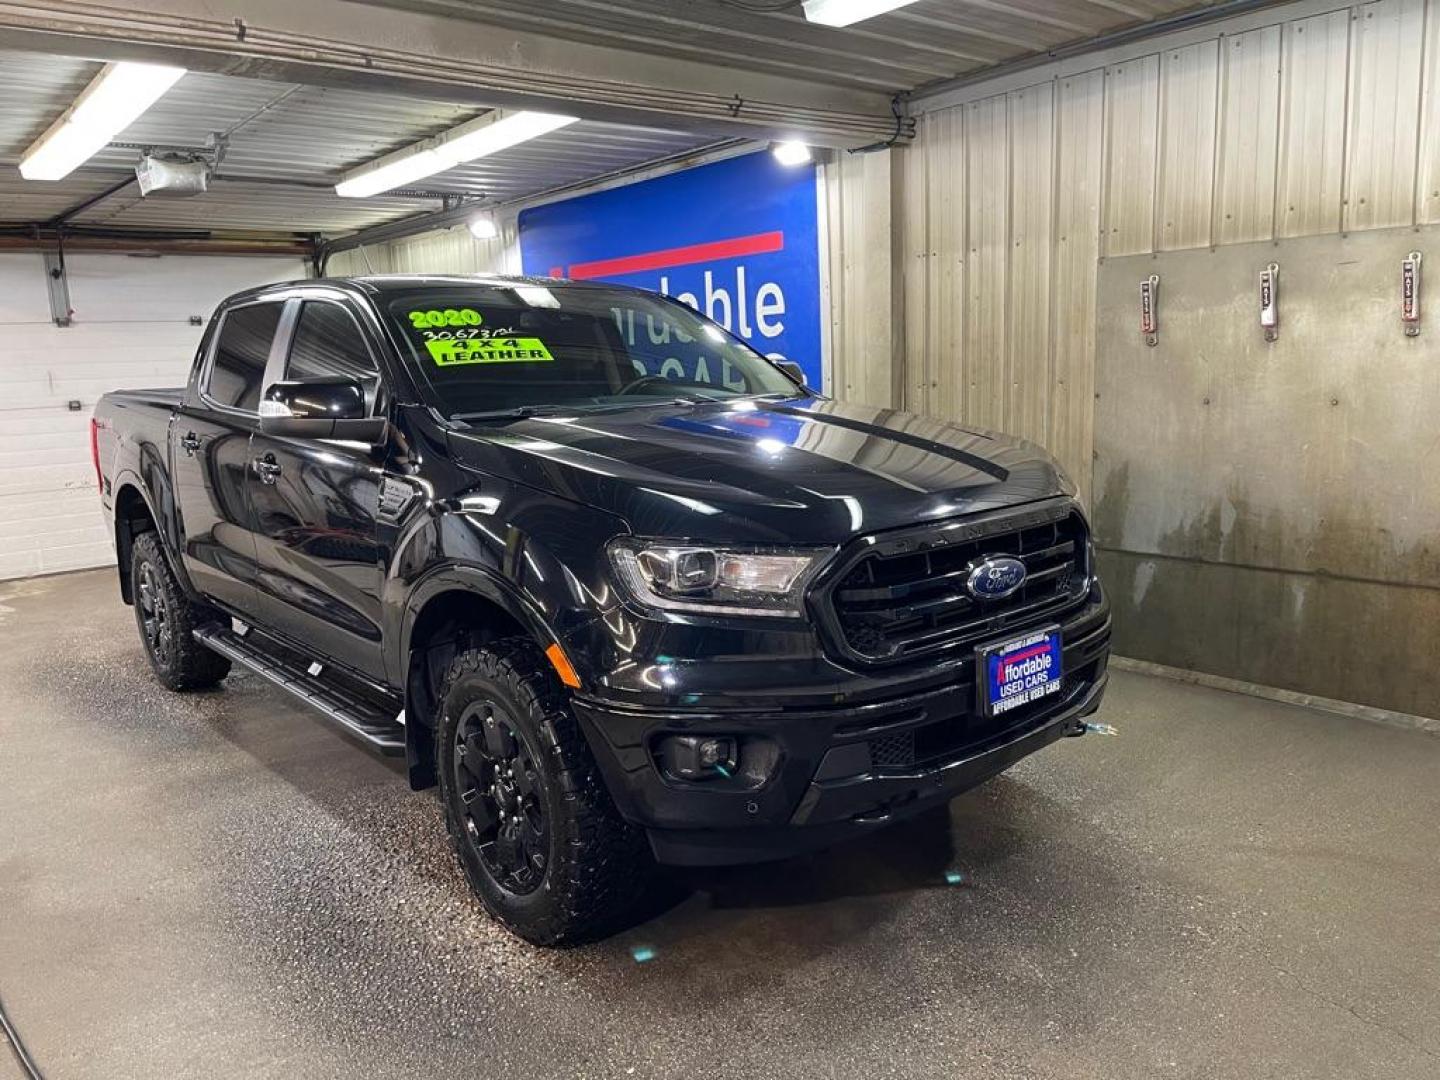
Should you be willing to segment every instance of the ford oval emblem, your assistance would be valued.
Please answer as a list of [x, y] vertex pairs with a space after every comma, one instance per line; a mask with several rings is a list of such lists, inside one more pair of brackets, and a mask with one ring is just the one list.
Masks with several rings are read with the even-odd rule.
[[983, 600], [997, 600], [1010, 596], [1024, 584], [1027, 574], [1026, 566], [1020, 559], [1008, 556], [995, 555], [986, 557], [972, 564], [966, 583], [967, 589], [973, 597]]

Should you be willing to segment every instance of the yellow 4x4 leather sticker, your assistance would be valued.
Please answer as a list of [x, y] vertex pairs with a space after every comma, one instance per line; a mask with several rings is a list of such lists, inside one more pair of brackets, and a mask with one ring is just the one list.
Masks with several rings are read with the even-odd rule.
[[553, 357], [540, 339], [525, 337], [507, 338], [478, 338], [429, 340], [424, 343], [437, 366], [476, 364], [553, 361]]

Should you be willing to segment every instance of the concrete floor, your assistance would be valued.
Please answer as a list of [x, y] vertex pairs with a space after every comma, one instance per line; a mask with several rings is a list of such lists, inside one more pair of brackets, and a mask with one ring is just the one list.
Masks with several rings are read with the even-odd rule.
[[[254, 676], [233, 676], [222, 693], [174, 696], [153, 683], [109, 571], [0, 586], [0, 995], [49, 1077], [215, 1076], [836, 1077], [1437, 1077], [1440, 1062], [1440, 737], [1119, 673], [1102, 716], [1122, 734], [1063, 741], [940, 812], [857, 845], [787, 865], [687, 875], [688, 896], [661, 916], [607, 943], [562, 953], [534, 950], [495, 928], [468, 894], [448, 852], [434, 795], [410, 793], [396, 767], [355, 748]], [[658, 955], [638, 965], [630, 951], [644, 944]], [[14, 1066], [0, 1049], [0, 1078]]]

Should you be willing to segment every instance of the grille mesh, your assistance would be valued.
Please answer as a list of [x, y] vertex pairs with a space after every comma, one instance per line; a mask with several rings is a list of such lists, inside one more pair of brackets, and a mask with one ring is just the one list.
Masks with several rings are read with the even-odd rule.
[[913, 731], [907, 730], [882, 735], [869, 741], [869, 747], [872, 765], [879, 768], [891, 768], [908, 766], [914, 762], [915, 756]]
[[[958, 643], [1004, 632], [1011, 625], [1062, 610], [1083, 597], [1088, 581], [1086, 529], [1080, 516], [1073, 514], [1054, 522], [1039, 524], [932, 549], [895, 554], [869, 553], [862, 557], [834, 587], [830, 597], [839, 626], [850, 649], [864, 658], [879, 661], [898, 661], [930, 653]], [[1023, 586], [1011, 596], [996, 600], [976, 599], [965, 586], [972, 564], [995, 555], [1015, 556], [1025, 562], [1028, 576]]]

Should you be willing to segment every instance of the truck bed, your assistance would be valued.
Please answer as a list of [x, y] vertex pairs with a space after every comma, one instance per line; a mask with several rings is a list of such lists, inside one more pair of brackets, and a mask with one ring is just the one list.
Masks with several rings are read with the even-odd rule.
[[111, 391], [103, 395], [101, 400], [129, 406], [139, 405], [154, 406], [170, 411], [176, 408], [182, 403], [185, 387], [166, 388], [124, 389]]
[[122, 474], [139, 475], [142, 459], [162, 463], [162, 473], [169, 467], [169, 426], [176, 410], [184, 402], [184, 388], [119, 389], [102, 395], [94, 409], [92, 434], [95, 463], [101, 488], [102, 502], [108, 513], [113, 511], [112, 494]]

